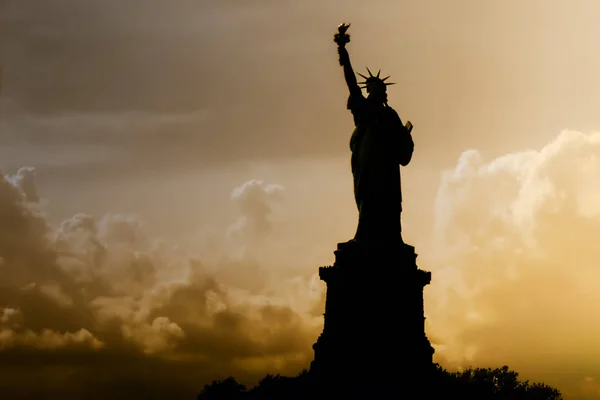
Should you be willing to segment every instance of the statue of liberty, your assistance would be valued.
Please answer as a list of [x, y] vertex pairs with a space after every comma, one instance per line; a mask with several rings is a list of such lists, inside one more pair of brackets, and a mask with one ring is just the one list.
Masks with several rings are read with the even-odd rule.
[[[350, 25], [342, 23], [333, 38], [338, 47], [339, 61], [343, 69], [349, 92], [347, 107], [353, 115], [355, 128], [350, 139], [351, 163], [354, 185], [354, 194], [359, 213], [358, 224], [355, 236], [348, 244], [354, 243], [362, 245], [391, 245], [403, 243], [401, 233], [401, 218], [402, 204], [400, 166], [406, 166], [411, 161], [414, 145], [411, 134], [412, 124], [408, 122], [404, 125], [396, 111], [387, 104], [387, 86], [394, 84], [385, 81], [390, 77], [380, 78], [380, 71], [374, 76], [367, 67], [368, 76], [359, 74], [364, 80], [360, 87], [351, 65], [346, 45], [351, 39], [346, 32]], [[361, 88], [366, 89], [367, 97], [363, 95]]]

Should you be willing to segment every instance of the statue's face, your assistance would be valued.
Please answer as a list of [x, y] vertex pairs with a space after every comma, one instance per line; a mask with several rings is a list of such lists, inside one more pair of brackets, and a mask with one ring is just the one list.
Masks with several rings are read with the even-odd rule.
[[386, 87], [385, 85], [375, 84], [369, 84], [368, 86], [367, 84], [367, 89], [368, 97], [373, 100], [384, 103], [388, 102], [387, 101], [387, 94]]

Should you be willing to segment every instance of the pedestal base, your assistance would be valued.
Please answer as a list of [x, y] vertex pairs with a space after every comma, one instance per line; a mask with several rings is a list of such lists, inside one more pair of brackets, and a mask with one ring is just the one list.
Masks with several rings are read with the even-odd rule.
[[421, 381], [424, 374], [428, 374], [433, 368], [432, 357], [434, 351], [425, 335], [423, 301], [423, 287], [430, 283], [431, 273], [417, 269], [414, 247], [400, 243], [396, 246], [384, 248], [349, 243], [338, 245], [334, 266], [319, 268], [320, 277], [327, 285], [324, 329], [318, 340], [313, 346], [315, 356], [311, 366], [311, 373], [323, 385], [335, 391], [348, 387], [355, 395], [359, 391], [373, 396], [374, 391], [406, 388], [405, 383]]

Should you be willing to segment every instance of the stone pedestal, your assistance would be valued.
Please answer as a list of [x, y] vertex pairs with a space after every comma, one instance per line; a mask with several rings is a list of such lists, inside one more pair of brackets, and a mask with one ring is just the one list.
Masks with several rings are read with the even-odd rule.
[[327, 289], [323, 331], [313, 347], [315, 353], [310, 372], [322, 386], [327, 387], [334, 393], [372, 396], [378, 393], [389, 397], [389, 389], [397, 394], [418, 391], [414, 384], [423, 380], [433, 367], [432, 358], [434, 351], [425, 334], [424, 322], [423, 287], [430, 283], [431, 273], [417, 269], [414, 247], [403, 244], [377, 248], [368, 248], [351, 244], [339, 244], [334, 265], [319, 268], [320, 279], [327, 283]]

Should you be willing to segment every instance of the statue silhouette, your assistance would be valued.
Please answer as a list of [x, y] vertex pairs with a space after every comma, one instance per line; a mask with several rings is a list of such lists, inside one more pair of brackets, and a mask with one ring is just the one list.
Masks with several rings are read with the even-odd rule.
[[413, 245], [402, 245], [400, 217], [401, 205], [400, 167], [410, 163], [414, 148], [410, 122], [404, 125], [396, 112], [387, 105], [386, 78], [380, 78], [380, 73], [363, 77], [368, 96], [364, 97], [352, 69], [345, 46], [350, 41], [347, 24], [342, 24], [334, 37], [350, 92], [348, 107], [354, 116], [355, 128], [350, 142], [355, 196], [359, 214], [358, 228], [354, 240], [338, 244], [334, 265], [319, 267], [319, 278], [327, 284], [323, 331], [313, 346], [314, 358], [308, 369], [293, 378], [267, 374], [254, 388], [248, 390], [232, 377], [206, 386], [196, 400], [229, 399], [372, 399], [386, 398], [421, 399], [460, 398], [464, 400], [511, 399], [563, 400], [560, 391], [546, 385], [519, 381], [518, 374], [505, 366], [500, 369], [474, 369], [452, 373], [433, 363], [434, 349], [426, 336], [423, 294], [423, 288], [431, 282], [431, 273], [418, 268]]
[[352, 67], [346, 45], [350, 41], [350, 37], [346, 32], [350, 25], [342, 23], [334, 37], [334, 42], [338, 44], [339, 61], [343, 69], [346, 82], [350, 91], [347, 106], [353, 115], [355, 126], [350, 142], [350, 148], [352, 152], [351, 162], [354, 184], [354, 194], [359, 213], [358, 226], [354, 239], [347, 243], [374, 244], [381, 245], [402, 242], [401, 231], [401, 207], [402, 198], [399, 165], [406, 166], [412, 158], [414, 144], [411, 134], [412, 125], [409, 121], [404, 127], [398, 113], [387, 104], [387, 86], [393, 84], [385, 81], [390, 77], [380, 78], [380, 71], [374, 76], [367, 67], [369, 77], [359, 74], [365, 80], [361, 83], [368, 93], [366, 99], [362, 92]]

